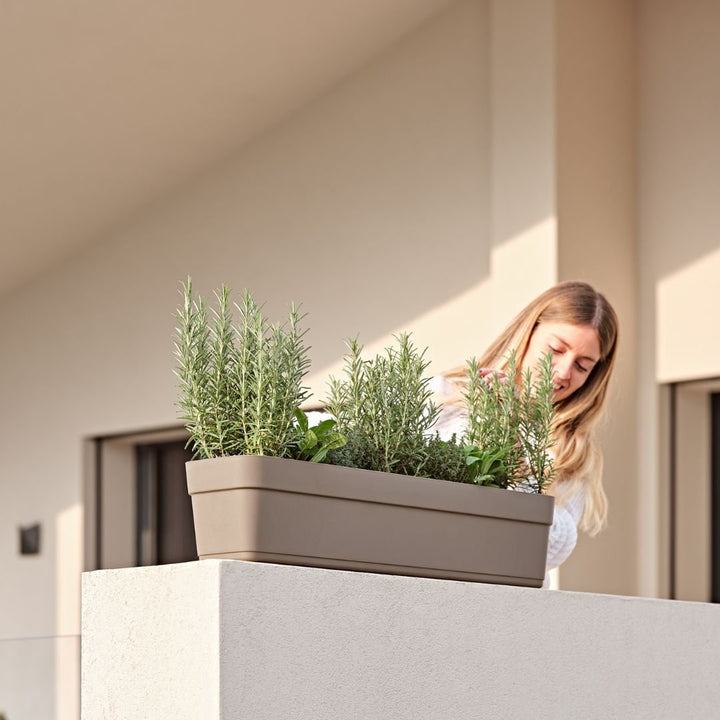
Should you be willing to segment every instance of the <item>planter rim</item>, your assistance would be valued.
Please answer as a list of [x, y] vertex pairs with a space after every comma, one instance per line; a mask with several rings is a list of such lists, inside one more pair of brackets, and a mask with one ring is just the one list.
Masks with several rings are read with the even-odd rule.
[[[479, 486], [421, 477], [417, 477], [268, 456], [237, 455], [186, 462], [188, 492], [192, 495], [237, 489], [263, 490], [359, 500], [367, 502], [430, 509], [454, 513], [510, 518], [521, 521], [551, 525], [553, 517], [554, 497], [546, 495]], [[262, 470], [273, 464], [276, 469], [271, 478]]]

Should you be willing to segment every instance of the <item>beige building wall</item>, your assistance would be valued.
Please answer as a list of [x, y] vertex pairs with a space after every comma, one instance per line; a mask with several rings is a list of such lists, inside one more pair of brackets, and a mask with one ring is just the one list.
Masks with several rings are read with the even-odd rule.
[[495, 0], [492, 5], [491, 62], [492, 82], [491, 111], [492, 131], [491, 135], [492, 167], [491, 193], [492, 249], [491, 258], [493, 312], [489, 318], [493, 337], [532, 299], [557, 281], [557, 260], [555, 116], [555, 0]]
[[[639, 409], [639, 545], [643, 563], [639, 569], [640, 591], [645, 594], [668, 594], [668, 488], [662, 481], [667, 466], [670, 437], [660, 384], [720, 376], [720, 328], [716, 316], [720, 301], [720, 205], [717, 200], [720, 183], [720, 96], [717, 91], [717, 79], [720, 72], [720, 5], [712, 0], [694, 0], [686, 4], [674, 0], [640, 0], [638, 6], [638, 235], [639, 283], [638, 385]], [[687, 508], [700, 508], [701, 498], [709, 493], [707, 465], [702, 461], [709, 451], [708, 443], [695, 450], [701, 462], [692, 461], [693, 453], [687, 441], [707, 437], [707, 412], [683, 413], [679, 434], [677, 473], [682, 527], [690, 527], [693, 515], [699, 526], [706, 526], [706, 517], [698, 512], [687, 514]], [[683, 535], [678, 548], [679, 579], [688, 592], [678, 596], [699, 599], [697, 592], [709, 574], [707, 547], [703, 544], [693, 551], [689, 536]], [[686, 396], [695, 406], [707, 404], [710, 390], [705, 388], [704, 397]]]
[[618, 314], [620, 329], [618, 356], [608, 396], [606, 419], [601, 428], [600, 440], [604, 456], [604, 483], [609, 503], [608, 529], [593, 539], [582, 532], [577, 549], [560, 570], [562, 588], [636, 595], [638, 564], [636, 533], [637, 497], [636, 430], [636, 300], [635, 91], [635, 4], [626, 0], [560, 0], [557, 4], [557, 104], [557, 168], [558, 280], [583, 279], [593, 284], [605, 294]]
[[497, 321], [497, 331], [535, 295], [559, 280], [582, 279], [592, 283], [607, 295], [619, 314], [623, 342], [608, 403], [608, 420], [600, 434], [605, 457], [605, 482], [611, 508], [608, 530], [593, 540], [582, 534], [576, 551], [559, 572], [561, 588], [634, 595], [637, 591], [636, 517], [637, 511], [636, 416], [636, 160], [635, 53], [636, 23], [634, 3], [622, 0], [600, 3], [591, 0], [494, 2], [492, 16], [492, 266], [493, 300], [506, 311]]
[[720, 5], [712, 0], [695, 0], [685, 5], [670, 0], [646, 1], [640, 3], [641, 17], [640, 173], [641, 245], [645, 258], [643, 277], [651, 281], [656, 311], [654, 326], [656, 334], [656, 377], [661, 382], [679, 381], [720, 375], [720, 334], [707, 315], [720, 305], [720, 208], [717, 201], [720, 169], [720, 144], [716, 141], [720, 122], [720, 95], [717, 91], [717, 78], [720, 71], [720, 47], [717, 30], [720, 19]]
[[[83, 554], [83, 440], [100, 435], [164, 427], [176, 423], [172, 338], [179, 283], [190, 273], [198, 290], [207, 295], [224, 281], [237, 291], [250, 287], [272, 317], [283, 318], [292, 300], [304, 303], [314, 364], [313, 386], [321, 392], [329, 369], [337, 368], [345, 337], [357, 334], [371, 349], [385, 344], [398, 330], [412, 330], [417, 344], [431, 346], [435, 369], [458, 363], [483, 348], [490, 338], [490, 324], [476, 319], [478, 306], [496, 312], [491, 301], [489, 4], [472, 1], [458, 3], [388, 50], [327, 95], [271, 129], [190, 187], [122, 223], [113, 233], [5, 299], [0, 306], [3, 342], [0, 348], [0, 390], [3, 430], [0, 434], [0, 527], [4, 537], [0, 550], [4, 592], [0, 594], [0, 658], [16, 657], [15, 671], [33, 679], [53, 705], [58, 717], [77, 717], [77, 662], [68, 662], [65, 647], [36, 664], [33, 637], [76, 636], [79, 631], [79, 583]], [[43, 545], [40, 556], [20, 557], [17, 548], [17, 527], [34, 522], [42, 523]], [[5, 695], [0, 710], [12, 718], [23, 713]], [[26, 643], [7, 649], [10, 638], [29, 639]]]

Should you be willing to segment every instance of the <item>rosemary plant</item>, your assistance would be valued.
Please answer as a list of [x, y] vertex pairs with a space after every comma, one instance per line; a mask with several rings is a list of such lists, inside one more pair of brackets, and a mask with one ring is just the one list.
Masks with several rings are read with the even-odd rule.
[[292, 456], [298, 445], [297, 407], [310, 395], [302, 383], [309, 366], [308, 351], [299, 324], [302, 319], [294, 305], [285, 324], [269, 324], [249, 292], [245, 291], [242, 303], [235, 306], [241, 318], [235, 326], [229, 304], [229, 289], [223, 286], [215, 295], [217, 303], [210, 316], [202, 299], [194, 299], [189, 278], [183, 289], [183, 304], [178, 310], [175, 348], [180, 394], [179, 407], [186, 422], [195, 457], [206, 458], [227, 455], [244, 454]]
[[196, 301], [192, 297], [191, 282], [189, 278], [184, 288], [184, 301], [177, 314], [178, 325], [176, 330], [175, 351], [177, 362], [176, 374], [180, 391], [179, 407], [183, 413], [182, 417], [186, 422], [195, 456], [204, 457], [212, 457], [221, 446], [217, 434], [217, 420], [214, 416], [209, 388], [212, 369], [210, 345], [210, 332], [206, 308], [202, 298]]
[[468, 424], [463, 440], [467, 448], [469, 480], [477, 484], [509, 487], [514, 485], [522, 467], [523, 453], [518, 434], [520, 422], [520, 408], [516, 391], [516, 360], [514, 354], [509, 357], [506, 382], [502, 382], [495, 374], [489, 383], [479, 374], [477, 362], [474, 358], [468, 362], [468, 386], [465, 396], [465, 402], [468, 413]]
[[412, 343], [408, 334], [396, 335], [398, 348], [387, 347], [384, 355], [377, 355], [373, 360], [362, 360], [362, 348], [356, 339], [347, 341], [348, 353], [345, 359], [345, 380], [331, 379], [327, 410], [337, 421], [337, 430], [349, 439], [342, 451], [330, 454], [331, 462], [381, 471], [412, 475], [420, 474], [427, 457], [427, 433], [440, 412], [430, 400], [432, 393], [428, 388], [429, 378], [424, 378], [423, 374], [430, 362], [425, 360], [425, 351], [419, 352]]
[[520, 409], [519, 439], [524, 452], [527, 469], [529, 473], [527, 481], [531, 488], [541, 494], [554, 477], [553, 459], [550, 451], [554, 442], [552, 428], [556, 413], [553, 400], [554, 385], [551, 353], [548, 353], [543, 359], [538, 370], [537, 380], [533, 381], [532, 373], [528, 368], [523, 375], [522, 385], [519, 395]]
[[468, 361], [468, 386], [465, 396], [465, 405], [468, 412], [468, 426], [463, 440], [467, 457], [468, 481], [477, 484], [501, 487], [521, 487], [541, 493], [552, 479], [553, 473], [552, 457], [549, 452], [553, 442], [551, 433], [555, 412], [553, 402], [552, 358], [549, 354], [541, 361], [536, 381], [528, 368], [519, 379], [514, 352], [508, 359], [507, 380], [503, 382], [495, 374], [489, 383], [479, 375], [476, 359]]

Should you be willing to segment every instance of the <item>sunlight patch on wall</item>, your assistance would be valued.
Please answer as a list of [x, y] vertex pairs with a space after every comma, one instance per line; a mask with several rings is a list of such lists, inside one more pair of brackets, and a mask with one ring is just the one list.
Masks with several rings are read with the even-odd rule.
[[558, 276], [557, 245], [557, 222], [555, 217], [551, 216], [531, 226], [514, 236], [496, 244], [491, 253], [491, 273], [493, 281], [492, 306], [493, 336], [497, 335], [528, 302], [557, 282]]
[[63, 637], [55, 639], [55, 720], [76, 720], [80, 715], [80, 636], [76, 637]]
[[720, 306], [720, 248], [660, 280], [656, 288], [656, 361], [658, 382], [668, 382], [720, 375], [720, 324], [717, 319], [717, 312]]
[[82, 563], [83, 552], [82, 541], [83, 512], [81, 503], [77, 503], [57, 514], [55, 524], [56, 530], [55, 547], [57, 580], [56, 585], [56, 634], [61, 635], [79, 634], [79, 621], [80, 593], [79, 578], [83, 570]]

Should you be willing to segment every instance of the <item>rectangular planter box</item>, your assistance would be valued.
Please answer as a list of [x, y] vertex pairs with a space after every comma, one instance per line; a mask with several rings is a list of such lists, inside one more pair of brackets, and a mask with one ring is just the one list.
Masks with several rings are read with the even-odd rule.
[[189, 462], [186, 466], [189, 491], [192, 501], [199, 558], [223, 558], [427, 577], [540, 587], [544, 578], [549, 527], [553, 520], [553, 497], [271, 457], [234, 456]]

